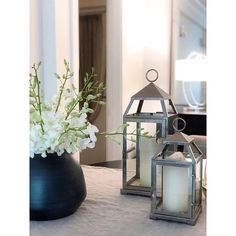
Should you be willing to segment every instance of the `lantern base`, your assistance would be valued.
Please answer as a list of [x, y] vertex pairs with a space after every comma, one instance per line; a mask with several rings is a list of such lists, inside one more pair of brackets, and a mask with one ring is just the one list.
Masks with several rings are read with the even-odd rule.
[[149, 190], [150, 191], [146, 190], [142, 190], [130, 189], [120, 189], [120, 193], [123, 195], [135, 195], [140, 196], [151, 197], [151, 191]]
[[177, 222], [184, 223], [191, 225], [195, 225], [200, 214], [202, 210], [202, 209], [201, 205], [195, 213], [193, 218], [186, 218], [174, 216], [160, 214], [154, 213], [150, 213], [150, 219], [157, 220], [162, 220], [173, 221]]

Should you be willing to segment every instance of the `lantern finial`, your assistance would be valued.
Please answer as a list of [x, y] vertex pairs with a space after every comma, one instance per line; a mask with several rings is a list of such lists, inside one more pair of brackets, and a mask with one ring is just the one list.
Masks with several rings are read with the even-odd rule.
[[[186, 126], [186, 121], [182, 118], [178, 117], [174, 119], [172, 125], [173, 125], [173, 129], [178, 132], [180, 132], [184, 130]], [[176, 122], [181, 121], [183, 122], [183, 127], [182, 128], [178, 128], [178, 123]]]
[[[146, 73], [146, 77], [147, 81], [151, 82], [151, 83], [156, 81], [158, 79], [159, 75], [157, 70], [153, 69], [149, 69]], [[148, 74], [152, 71], [154, 71], [156, 74], [156, 78], [154, 79], [153, 80], [148, 77]]]

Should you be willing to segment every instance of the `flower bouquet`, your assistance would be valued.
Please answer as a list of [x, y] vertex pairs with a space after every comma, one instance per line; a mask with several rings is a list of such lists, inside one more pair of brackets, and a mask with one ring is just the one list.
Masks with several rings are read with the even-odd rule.
[[64, 60], [65, 72], [62, 76], [55, 74], [56, 78], [60, 84], [58, 91], [52, 101], [48, 102], [44, 100], [43, 92], [40, 86], [41, 82], [39, 78], [39, 70], [41, 63], [34, 64], [32, 68], [33, 72], [30, 75], [29, 87], [30, 105], [30, 204], [30, 220], [50, 220], [60, 218], [74, 213], [86, 197], [86, 187], [83, 172], [81, 166], [71, 155], [76, 152], [81, 151], [87, 148], [94, 148], [98, 129], [88, 121], [87, 114], [93, 112], [89, 105], [92, 103], [105, 104], [101, 100], [104, 89], [104, 84], [94, 82], [94, 69], [90, 74], [86, 74], [84, 80], [84, 87], [80, 90], [76, 89], [71, 81], [73, 74], [70, 69], [68, 61]]
[[62, 76], [55, 74], [56, 79], [60, 82], [59, 91], [50, 103], [43, 99], [43, 93], [40, 88], [41, 83], [39, 79], [38, 71], [41, 63], [34, 64], [32, 68], [34, 72], [30, 74], [29, 92], [30, 98], [30, 157], [34, 157], [35, 154], [41, 154], [42, 157], [46, 157], [50, 153], [57, 153], [60, 157], [65, 151], [68, 153], [74, 153], [89, 148], [93, 148], [97, 139], [95, 135], [98, 131], [97, 127], [89, 123], [87, 119], [87, 114], [94, 111], [89, 107], [90, 103], [94, 103], [105, 104], [101, 100], [102, 94], [105, 88], [103, 83], [94, 83], [93, 80], [96, 75], [94, 74], [94, 70], [92, 70], [91, 74], [86, 73], [84, 80], [84, 86], [79, 92], [70, 80], [73, 76], [73, 72], [71, 72], [68, 61], [64, 60], [65, 72]]

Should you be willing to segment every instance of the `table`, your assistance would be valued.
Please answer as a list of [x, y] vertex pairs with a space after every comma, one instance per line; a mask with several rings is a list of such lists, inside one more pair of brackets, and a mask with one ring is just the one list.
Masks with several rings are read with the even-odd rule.
[[30, 235], [33, 236], [103, 236], [154, 236], [206, 236], [206, 221], [205, 200], [203, 200], [203, 211], [196, 225], [194, 226], [174, 222], [160, 221], [162, 220], [157, 221], [149, 219], [150, 207], [150, 199], [146, 197], [127, 195], [121, 195], [120, 190], [122, 182], [122, 171], [119, 169], [115, 169], [103, 167], [86, 166], [82, 166], [85, 177], [87, 189], [87, 197], [75, 214], [57, 220], [47, 221], [30, 221]]
[[122, 160], [114, 160], [110, 161], [102, 162], [92, 164], [91, 166], [97, 166], [111, 168], [122, 169]]

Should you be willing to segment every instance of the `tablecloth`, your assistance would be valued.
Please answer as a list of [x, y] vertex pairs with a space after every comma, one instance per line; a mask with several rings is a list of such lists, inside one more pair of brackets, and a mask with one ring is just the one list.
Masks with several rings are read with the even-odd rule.
[[87, 197], [78, 210], [73, 214], [67, 217], [55, 220], [47, 221], [30, 221], [30, 236], [82, 236], [86, 235], [91, 236], [146, 236], [150, 236], [154, 235], [159, 236], [206, 236], [206, 214], [205, 199], [203, 199], [203, 210], [195, 226], [188, 225], [180, 223], [149, 219], [150, 207], [150, 199], [146, 197], [127, 195], [120, 195], [120, 189], [122, 185], [122, 171], [119, 169], [114, 169], [102, 167], [82, 166], [85, 178], [87, 189]]

